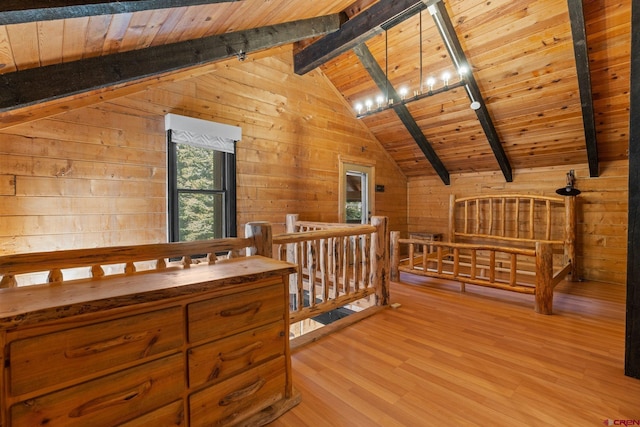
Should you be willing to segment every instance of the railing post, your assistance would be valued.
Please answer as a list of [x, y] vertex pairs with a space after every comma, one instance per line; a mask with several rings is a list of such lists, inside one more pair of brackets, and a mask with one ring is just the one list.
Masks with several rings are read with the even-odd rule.
[[[298, 247], [300, 247], [301, 243], [290, 243], [286, 245], [286, 261], [298, 265], [298, 272], [294, 274], [289, 275], [289, 291], [290, 295], [294, 295], [295, 297], [294, 307], [301, 309], [303, 304], [302, 297], [302, 290], [298, 291], [298, 285], [301, 281], [303, 268], [302, 261], [303, 257], [299, 257], [300, 251], [298, 251]], [[292, 233], [296, 232], [296, 224], [299, 219], [299, 214], [287, 214], [285, 222], [285, 233]]]
[[296, 228], [296, 223], [298, 222], [299, 216], [298, 214], [287, 214], [286, 216], [286, 220], [285, 227], [286, 233], [292, 233], [297, 231]]
[[553, 254], [552, 245], [548, 243], [536, 242], [535, 253], [536, 251], [536, 276], [535, 299], [535, 311], [542, 314], [552, 314], [553, 296]]
[[[300, 263], [299, 268], [303, 267], [302, 266], [300, 260], [297, 259], [297, 249], [296, 249], [299, 244], [291, 243], [287, 244], [286, 255], [287, 259], [285, 260], [292, 263]], [[287, 214], [285, 224], [285, 233], [292, 233], [296, 232], [296, 224], [299, 218], [299, 214]], [[290, 276], [290, 282], [294, 282], [295, 278], [292, 276]]]
[[390, 253], [391, 257], [390, 262], [390, 279], [393, 281], [399, 281], [399, 269], [400, 249], [399, 245], [400, 233], [399, 231], [390, 231]]
[[273, 252], [272, 227], [270, 223], [265, 221], [248, 222], [245, 226], [245, 237], [253, 240], [253, 244], [251, 247], [247, 247], [246, 252], [246, 256], [256, 255], [260, 255], [271, 258], [273, 257]]
[[371, 225], [376, 227], [377, 231], [372, 236], [371, 243], [371, 254], [370, 259], [372, 264], [371, 269], [371, 282], [375, 284], [376, 290], [376, 305], [381, 306], [389, 305], [389, 258], [389, 250], [390, 244], [388, 226], [388, 217], [373, 216], [371, 220]]

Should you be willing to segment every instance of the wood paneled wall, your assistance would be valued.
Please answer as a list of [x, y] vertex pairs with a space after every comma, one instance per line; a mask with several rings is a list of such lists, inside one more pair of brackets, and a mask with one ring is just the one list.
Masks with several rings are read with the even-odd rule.
[[555, 190], [565, 185], [567, 172], [574, 168], [576, 175], [576, 187], [583, 192], [578, 198], [577, 209], [578, 235], [577, 242], [580, 276], [590, 280], [604, 281], [623, 284], [626, 280], [627, 221], [628, 201], [628, 161], [616, 161], [601, 164], [601, 175], [597, 178], [590, 178], [588, 168], [584, 165], [517, 170], [514, 173], [514, 182], [506, 184], [500, 172], [452, 175], [452, 184], [447, 187], [436, 179], [410, 179], [408, 185], [408, 205], [409, 209], [408, 226], [409, 231], [423, 231], [442, 232], [446, 237], [449, 195], [454, 194], [460, 197], [482, 194], [517, 193], [555, 195]]
[[246, 61], [228, 60], [209, 67], [206, 75], [196, 71], [193, 78], [158, 85], [141, 92], [6, 129], [0, 131], [0, 254], [74, 248], [162, 242], [166, 240], [166, 146], [163, 115], [170, 112], [243, 127], [243, 137], [237, 146], [238, 206], [239, 234], [247, 221], [264, 220], [275, 223], [277, 233], [287, 213], [298, 213], [303, 220], [338, 221], [338, 168], [340, 155], [375, 165], [376, 183], [385, 185], [385, 193], [376, 193], [376, 214], [389, 216], [392, 229], [406, 230], [406, 179], [377, 142], [351, 112], [322, 74], [316, 71], [304, 76], [293, 75], [291, 46], [249, 56]]

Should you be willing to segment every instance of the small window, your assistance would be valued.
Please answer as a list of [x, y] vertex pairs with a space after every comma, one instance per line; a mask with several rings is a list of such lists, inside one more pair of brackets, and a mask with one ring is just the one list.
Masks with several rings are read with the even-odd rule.
[[[213, 138], [173, 129], [167, 126], [168, 152], [168, 179], [169, 241], [193, 241], [236, 236], [236, 203], [235, 156], [233, 142], [220, 143], [220, 137], [213, 137], [214, 143], [206, 143]], [[178, 121], [184, 128], [184, 123], [172, 116], [174, 124]], [[198, 119], [185, 118], [190, 123]], [[223, 125], [207, 122], [217, 126]]]

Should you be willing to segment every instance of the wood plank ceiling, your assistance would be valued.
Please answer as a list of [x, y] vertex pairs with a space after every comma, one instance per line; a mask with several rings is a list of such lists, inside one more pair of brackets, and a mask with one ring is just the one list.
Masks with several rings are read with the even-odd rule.
[[[598, 175], [598, 162], [628, 158], [628, 149], [631, 6], [629, 0], [491, 0], [394, 1], [390, 0], [279, 1], [251, 0], [234, 1], [194, 0], [181, 3], [191, 6], [172, 7], [176, 2], [160, 0], [112, 2], [90, 1], [62, 2], [38, 0], [29, 2], [7, 1], [0, 13], [0, 56], [0, 82], [11, 95], [0, 113], [0, 126], [8, 126], [27, 117], [36, 118], [42, 116], [32, 112], [46, 105], [20, 103], [21, 89], [40, 74], [25, 71], [43, 68], [48, 72], [64, 65], [82, 75], [95, 57], [107, 61], [131, 50], [142, 56], [156, 48], [214, 36], [223, 53], [212, 52], [212, 60], [237, 53], [250, 43], [235, 42], [229, 33], [235, 33], [238, 40], [264, 32], [281, 38], [263, 43], [286, 43], [337, 30], [333, 28], [317, 29], [319, 20], [303, 25], [302, 21], [341, 13], [349, 17], [348, 23], [371, 22], [371, 32], [361, 33], [357, 43], [330, 59], [319, 60], [320, 67], [356, 113], [356, 104], [374, 100], [378, 95], [389, 96], [405, 87], [410, 99], [416, 91], [428, 92], [426, 78], [435, 76], [434, 92], [440, 92], [442, 73], [450, 72], [452, 88], [459, 80], [454, 60], [426, 6], [434, 3], [448, 21], [472, 72], [467, 78], [471, 91], [460, 86], [398, 106], [398, 98], [392, 108], [360, 118], [409, 177], [438, 176], [447, 184], [449, 173], [501, 171], [508, 182], [514, 169], [589, 163], [592, 176]], [[408, 13], [390, 24], [377, 27], [372, 22], [396, 5], [417, 5], [421, 11]], [[76, 96], [79, 91], [98, 90], [99, 84], [82, 88], [63, 88], [63, 95]], [[469, 92], [481, 95], [482, 109], [472, 110]], [[122, 82], [109, 81], [114, 88], [122, 86]], [[292, 34], [280, 37], [285, 28]], [[315, 42], [326, 43], [330, 35]], [[294, 26], [272, 27], [293, 22]], [[306, 50], [300, 44], [298, 56]], [[371, 68], [377, 69], [378, 83]], [[199, 65], [196, 61], [183, 67]]]

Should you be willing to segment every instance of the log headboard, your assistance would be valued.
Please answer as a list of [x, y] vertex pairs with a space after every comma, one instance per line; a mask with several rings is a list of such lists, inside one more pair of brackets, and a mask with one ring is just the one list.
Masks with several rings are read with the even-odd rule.
[[575, 196], [563, 197], [515, 194], [505, 195], [486, 195], [458, 198], [454, 195], [450, 195], [449, 226], [449, 240], [452, 242], [471, 239], [488, 239], [532, 245], [539, 241], [543, 241], [559, 245], [564, 245], [575, 240]]

